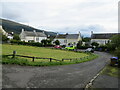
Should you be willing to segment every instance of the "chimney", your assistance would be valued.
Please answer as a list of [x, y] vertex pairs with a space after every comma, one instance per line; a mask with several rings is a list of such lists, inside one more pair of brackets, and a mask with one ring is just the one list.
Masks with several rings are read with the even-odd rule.
[[68, 33], [65, 34], [68, 35]]
[[44, 29], [42, 32], [45, 34], [45, 33]]
[[36, 32], [36, 30], [33, 30], [33, 32]]
[[82, 41], [82, 37], [80, 31], [78, 32], [79, 36], [77, 37], [79, 37], [78, 41]]
[[58, 35], [59, 35], [58, 31], [57, 34]]
[[91, 31], [91, 36], [93, 33], [93, 31]]
[[22, 32], [24, 32], [24, 29], [22, 27]]
[[14, 32], [11, 32], [12, 35], [14, 35]]

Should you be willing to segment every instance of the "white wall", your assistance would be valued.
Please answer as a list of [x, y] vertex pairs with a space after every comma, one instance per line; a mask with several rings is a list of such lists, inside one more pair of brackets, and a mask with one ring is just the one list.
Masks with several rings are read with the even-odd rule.
[[101, 45], [105, 45], [107, 43], [109, 43], [107, 42], [111, 40], [107, 39], [91, 39], [91, 43], [94, 42], [96, 42], [100, 44]]
[[[39, 41], [41, 44], [41, 40], [46, 39], [48, 38], [46, 37], [39, 37]], [[36, 40], [36, 42], [37, 42], [37, 41]]]
[[[27, 42], [32, 40], [36, 42], [40, 42], [41, 44], [41, 40], [46, 39], [48, 38], [46, 37], [38, 37], [26, 36], [25, 38], [21, 38], [21, 41], [23, 41]], [[38, 38], [38, 40], [35, 39]]]
[[68, 44], [64, 41], [67, 39], [54, 39], [54, 41], [53, 42], [57, 40], [61, 41], [60, 42], [60, 45], [64, 45]]
[[76, 45], [78, 41], [77, 39], [67, 39], [67, 44], [71, 43], [72, 44], [76, 43], [74, 44]]
[[35, 40], [35, 37], [27, 36], [25, 38], [25, 42], [28, 42], [30, 40]]

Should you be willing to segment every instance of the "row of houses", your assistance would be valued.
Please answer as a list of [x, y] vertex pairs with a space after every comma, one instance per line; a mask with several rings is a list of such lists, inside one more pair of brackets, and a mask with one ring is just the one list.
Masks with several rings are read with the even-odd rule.
[[[36, 42], [41, 42], [41, 40], [45, 39], [49, 39], [50, 37], [50, 35], [46, 35], [43, 30], [43, 32], [36, 32], [35, 30], [31, 31], [27, 31], [23, 29], [22, 30], [19, 36], [20, 36], [21, 41], [29, 42], [33, 41]], [[82, 37], [80, 32], [76, 33], [78, 34], [67, 34], [69, 33], [63, 34], [57, 34], [54, 38], [52, 42], [53, 43], [54, 41], [59, 40], [61, 46], [62, 45], [72, 45], [76, 46], [78, 42], [78, 41], [82, 41]], [[106, 43], [110, 42], [110, 38], [113, 36], [119, 34], [117, 33], [93, 33], [93, 30], [91, 33], [91, 39], [90, 43], [95, 42], [99, 43], [101, 45], [105, 45]], [[3, 30], [1, 25], [0, 27], [0, 31], [2, 31], [4, 35], [6, 35], [9, 39], [13, 39], [13, 34], [15, 33], [11, 32], [12, 33], [6, 33], [4, 29]]]
[[[21, 34], [20, 32], [20, 37], [21, 41], [30, 42], [32, 41], [37, 42], [41, 42], [41, 40], [46, 39], [48, 39], [48, 36], [50, 36], [50, 35], [46, 35], [43, 30], [43, 32], [36, 32], [35, 29], [32, 33], [32, 31], [25, 31], [23, 28]], [[56, 37], [55, 36], [52, 42], [57, 41], [55, 40], [59, 40], [61, 46], [62, 45], [69, 45], [67, 44], [73, 45], [77, 45], [78, 40], [79, 41], [82, 41], [81, 35], [80, 32], [77, 34], [57, 34]]]
[[[57, 41], [55, 40], [59, 40], [61, 46], [62, 45], [72, 45], [76, 46], [78, 42], [78, 41], [82, 41], [82, 37], [80, 32], [77, 34], [67, 34], [69, 33], [63, 34], [57, 34], [56, 37], [55, 36], [52, 42]], [[29, 42], [30, 41], [41, 42], [41, 40], [46, 39], [48, 39], [48, 36], [43, 32], [36, 32], [35, 30], [32, 32], [28, 31], [24, 31], [22, 28], [22, 31], [20, 35], [21, 41], [24, 41]], [[90, 43], [96, 42], [100, 44], [101, 45], [105, 45], [106, 43], [110, 42], [110, 38], [113, 36], [119, 34], [117, 33], [93, 33], [93, 30], [91, 33], [91, 39]]]

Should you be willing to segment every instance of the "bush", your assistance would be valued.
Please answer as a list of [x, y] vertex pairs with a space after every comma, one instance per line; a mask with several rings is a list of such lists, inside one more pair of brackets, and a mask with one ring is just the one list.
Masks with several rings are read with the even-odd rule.
[[54, 45], [60, 45], [60, 41], [58, 40], [57, 39], [54, 43], [56, 44]]
[[91, 45], [97, 47], [99, 46], [99, 43], [95, 42], [92, 42]]
[[2, 35], [2, 40], [3, 42], [7, 42], [9, 39], [6, 37], [8, 36]]
[[95, 48], [95, 50], [100, 51], [107, 51], [108, 49], [106, 45], [102, 45], [100, 46]]
[[14, 33], [13, 39], [16, 40], [20, 40], [20, 39], [19, 35], [15, 34]]
[[16, 40], [11, 40], [10, 42], [14, 44], [23, 45], [35, 46], [42, 47], [43, 45], [41, 43], [37, 42], [28, 42]]
[[94, 47], [88, 46], [80, 46], [76, 48], [79, 49], [83, 49], [92, 48]]

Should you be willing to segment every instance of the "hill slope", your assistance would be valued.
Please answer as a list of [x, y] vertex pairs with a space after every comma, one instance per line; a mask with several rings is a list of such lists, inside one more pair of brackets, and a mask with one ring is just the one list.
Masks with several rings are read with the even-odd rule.
[[[37, 32], [41, 32], [44, 30], [37, 29], [33, 27], [22, 24], [12, 21], [3, 19], [0, 19], [0, 25], [2, 25], [3, 29], [7, 32], [13, 32], [17, 34], [21, 34], [20, 33], [22, 29], [23, 28], [28, 31], [31, 31], [36, 30]], [[51, 32], [45, 31], [46, 35], [56, 36], [55, 35], [57, 34], [55, 32]]]

